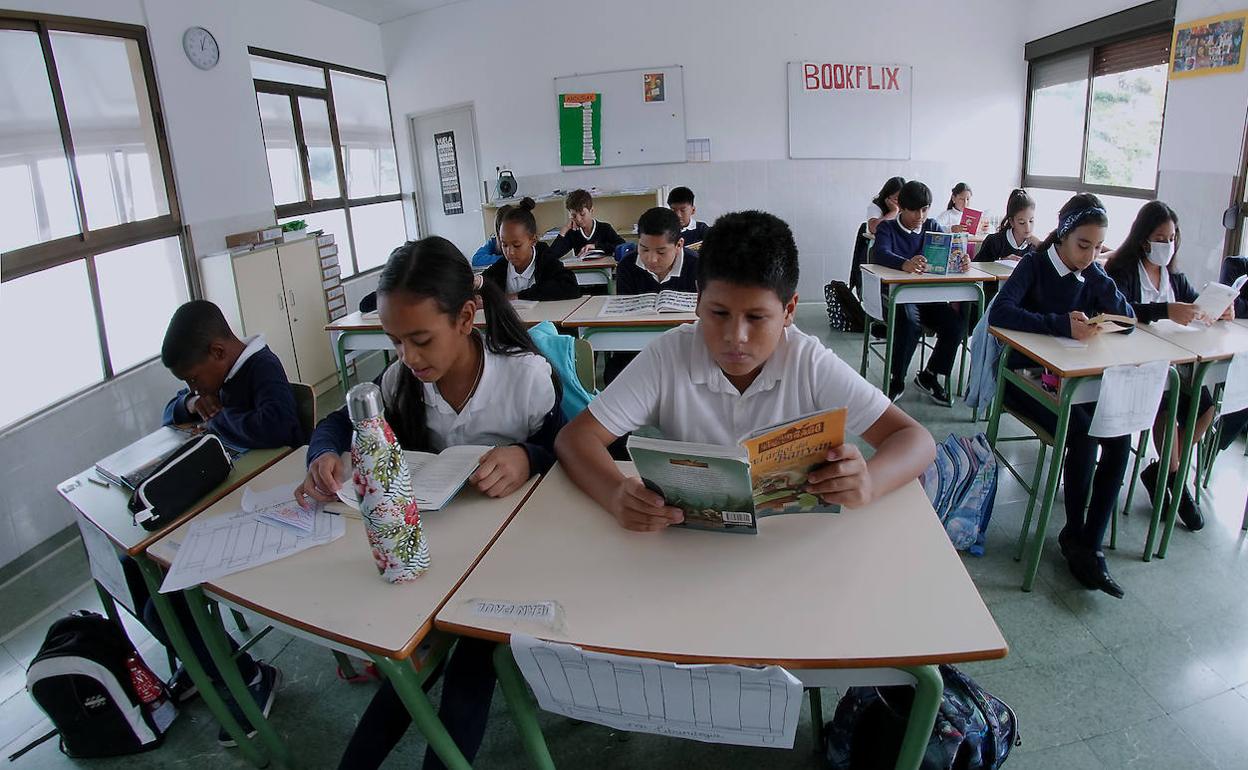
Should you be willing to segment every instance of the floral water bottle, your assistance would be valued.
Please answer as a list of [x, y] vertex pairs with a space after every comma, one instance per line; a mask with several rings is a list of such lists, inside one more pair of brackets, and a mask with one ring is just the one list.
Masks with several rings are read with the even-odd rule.
[[353, 481], [375, 563], [382, 577], [392, 583], [408, 582], [422, 576], [430, 564], [427, 539], [422, 530], [418, 506], [413, 496], [409, 470], [401, 448], [384, 417], [380, 389], [372, 383], [363, 383], [352, 388], [347, 395], [347, 410], [354, 427], [352, 447]]

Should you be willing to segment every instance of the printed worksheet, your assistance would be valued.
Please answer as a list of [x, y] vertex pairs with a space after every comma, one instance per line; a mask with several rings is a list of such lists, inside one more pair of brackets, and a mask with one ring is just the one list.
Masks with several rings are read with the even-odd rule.
[[1107, 368], [1103, 373], [1100, 388], [1101, 395], [1113, 393], [1112, 397], [1098, 399], [1089, 429], [1089, 435], [1096, 437], [1112, 437], [1126, 435], [1152, 428], [1165, 387], [1169, 368], [1169, 361], [1160, 360], [1136, 366], [1115, 366]]

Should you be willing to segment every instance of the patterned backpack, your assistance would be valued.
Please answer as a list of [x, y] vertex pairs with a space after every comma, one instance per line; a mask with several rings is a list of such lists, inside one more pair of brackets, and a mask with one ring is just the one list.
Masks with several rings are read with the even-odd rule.
[[832, 330], [836, 331], [854, 333], [861, 333], [865, 322], [865, 313], [859, 300], [853, 293], [848, 285], [843, 282], [833, 280], [825, 286], [824, 293], [827, 309], [828, 320]]

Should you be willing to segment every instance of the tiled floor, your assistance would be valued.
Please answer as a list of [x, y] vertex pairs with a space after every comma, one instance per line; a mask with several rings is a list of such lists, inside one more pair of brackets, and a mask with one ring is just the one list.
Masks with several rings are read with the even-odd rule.
[[[1025, 502], [1021, 488], [1004, 473], [984, 557], [963, 559], [1012, 648], [1005, 660], [963, 666], [984, 686], [1017, 709], [1024, 743], [1009, 760], [1009, 768], [1248, 768], [1248, 540], [1240, 530], [1248, 469], [1241, 442], [1219, 457], [1205, 508], [1210, 524], [1197, 535], [1178, 528], [1167, 560], [1140, 561], [1145, 529], [1145, 496], [1137, 496], [1129, 515], [1121, 520], [1118, 550], [1109, 554], [1111, 569], [1128, 591], [1124, 601], [1085, 591], [1067, 574], [1054, 542], [1058, 525], [1053, 525], [1034, 592], [1020, 592], [1022, 567], [1011, 557]], [[0, 744], [7, 755], [47, 729], [42, 716], [23, 691], [24, 671], [49, 622], [73, 607], [98, 607], [81, 548], [67, 547], [0, 587]], [[335, 677], [333, 660], [325, 650], [275, 632], [258, 643], [258, 656], [278, 664], [286, 675], [271, 719], [303, 767], [333, 767], [375, 685], [344, 683]], [[794, 751], [750, 750], [630, 734], [543, 714], [542, 724], [559, 767], [672, 768], [821, 767], [811, 750], [809, 717], [804, 714]], [[135, 769], [185, 764], [200, 767], [246, 767], [236, 752], [215, 746], [216, 725], [199, 702], [182, 714], [161, 750], [136, 756], [90, 762], [90, 767]], [[489, 768], [526, 768], [518, 737], [499, 695], [477, 766]], [[910, 392], [900, 402], [938, 437], [975, 430], [966, 407], [940, 408]], [[798, 325], [823, 337], [856, 367], [860, 349], [857, 337], [828, 334], [819, 307], [802, 306]], [[15, 762], [16, 769], [73, 766], [49, 741]], [[132, 618], [126, 625], [151, 666], [167, 674], [164, 652]], [[413, 732], [398, 746], [387, 767], [418, 767], [425, 744]], [[1035, 453], [1029, 444], [1013, 444], [1009, 450], [1025, 464]], [[832, 715], [837, 694], [825, 692], [825, 715]]]

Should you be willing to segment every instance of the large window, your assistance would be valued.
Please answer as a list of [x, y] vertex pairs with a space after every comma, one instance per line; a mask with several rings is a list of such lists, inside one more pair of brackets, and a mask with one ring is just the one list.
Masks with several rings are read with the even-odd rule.
[[341, 273], [344, 277], [381, 267], [391, 250], [408, 238], [402, 208], [386, 82], [383, 76], [251, 48], [251, 61], [278, 222], [301, 220], [336, 235]]
[[[1098, 194], [1108, 207], [1128, 216], [1111, 216], [1111, 240], [1125, 234], [1141, 201], [1155, 197], [1167, 82], [1167, 69], [1173, 22], [1173, 2], [1155, 2], [1028, 44], [1029, 88], [1023, 182], [1040, 200], [1063, 201], [1073, 192], [1086, 191]], [[1057, 214], [1046, 207], [1041, 215]]]
[[7, 426], [36, 411], [155, 357], [171, 311], [189, 297], [179, 211], [145, 30], [141, 27], [0, 11], [0, 273], [0, 325], [5, 329], [2, 356], [36, 378], [24, 386], [8, 388], [0, 402], [0, 427]]

